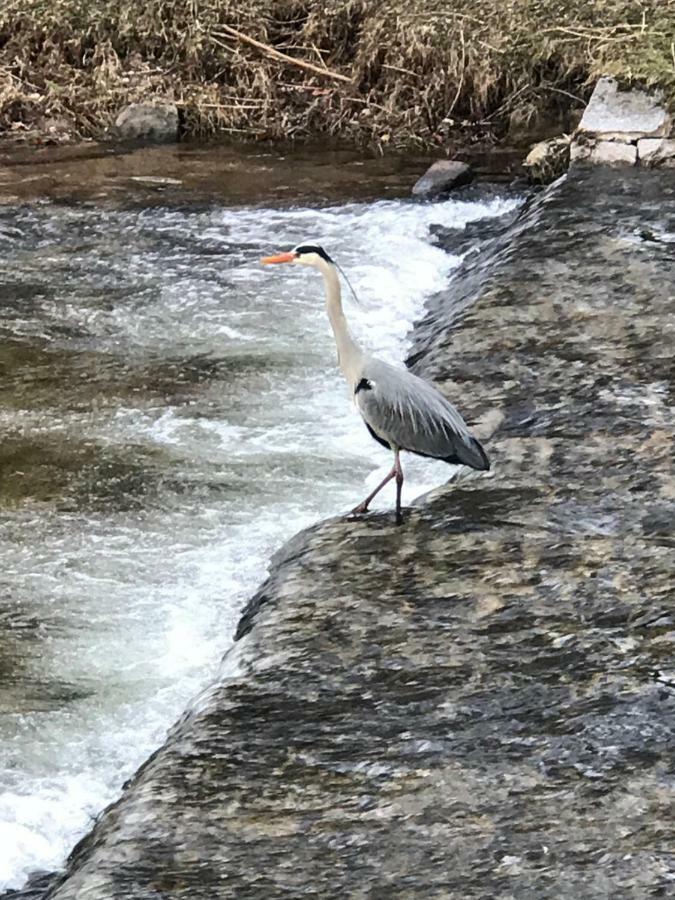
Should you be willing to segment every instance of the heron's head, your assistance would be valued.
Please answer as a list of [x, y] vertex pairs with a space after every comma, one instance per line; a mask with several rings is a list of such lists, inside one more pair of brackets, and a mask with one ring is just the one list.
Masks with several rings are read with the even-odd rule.
[[309, 266], [321, 268], [324, 263], [328, 263], [333, 264], [333, 261], [323, 248], [315, 244], [301, 244], [289, 251], [266, 257], [260, 261], [264, 264], [291, 263], [292, 264]]

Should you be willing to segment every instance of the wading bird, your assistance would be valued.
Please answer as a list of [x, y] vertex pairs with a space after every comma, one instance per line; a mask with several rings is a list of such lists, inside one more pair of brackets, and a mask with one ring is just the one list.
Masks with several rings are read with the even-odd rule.
[[488, 470], [490, 465], [487, 455], [478, 440], [472, 436], [461, 415], [434, 386], [405, 369], [395, 367], [364, 352], [350, 333], [342, 307], [340, 283], [336, 265], [321, 246], [305, 244], [297, 246], [293, 250], [263, 258], [262, 264], [288, 263], [313, 267], [322, 273], [325, 286], [327, 312], [337, 346], [339, 366], [350, 387], [356, 405], [372, 437], [381, 444], [394, 452], [395, 460], [392, 469], [379, 485], [351, 513], [358, 514], [366, 512], [371, 501], [390, 480], [396, 478], [396, 524], [401, 525], [401, 493], [404, 478], [399, 454], [403, 450], [422, 456], [439, 459], [451, 464], [463, 464], [478, 470]]

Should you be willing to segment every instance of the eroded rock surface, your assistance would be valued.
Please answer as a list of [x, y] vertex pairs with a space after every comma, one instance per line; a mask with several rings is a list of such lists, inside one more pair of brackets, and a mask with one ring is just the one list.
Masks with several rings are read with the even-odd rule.
[[675, 482], [673, 470], [673, 351], [675, 332], [673, 244], [643, 236], [675, 233], [675, 172], [592, 169], [574, 173], [531, 202], [520, 218], [464, 267], [418, 328], [412, 361], [416, 370], [436, 379], [470, 416], [498, 407], [506, 419], [489, 447], [494, 472], [440, 489], [397, 529], [387, 514], [324, 523], [295, 538], [276, 558], [270, 579], [249, 604], [222, 680], [202, 697], [74, 852], [62, 882], [47, 894], [55, 900], [199, 900], [288, 897], [581, 899], [618, 897], [631, 900], [669, 896], [675, 867], [674, 738], [675, 704], [673, 577], [675, 565]]

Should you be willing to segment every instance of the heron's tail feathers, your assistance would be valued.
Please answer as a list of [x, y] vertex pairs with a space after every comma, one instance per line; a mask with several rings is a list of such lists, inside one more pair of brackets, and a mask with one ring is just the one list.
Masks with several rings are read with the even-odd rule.
[[496, 433], [504, 422], [505, 417], [503, 411], [496, 409], [490, 409], [474, 423], [474, 430], [479, 436], [480, 440], [471, 435], [467, 436], [455, 456], [446, 459], [446, 462], [461, 463], [481, 471], [490, 471], [490, 462], [486, 452], [481, 443], [490, 440]]
[[471, 436], [469, 436], [466, 444], [464, 444], [459, 448], [457, 453], [449, 457], [445, 458], [445, 462], [456, 464], [460, 463], [481, 471], [488, 471], [490, 468], [490, 461], [485, 451], [480, 442]]

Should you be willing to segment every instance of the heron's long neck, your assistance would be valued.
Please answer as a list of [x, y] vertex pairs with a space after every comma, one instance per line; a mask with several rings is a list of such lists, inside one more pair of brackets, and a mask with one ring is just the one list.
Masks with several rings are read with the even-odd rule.
[[326, 293], [326, 304], [328, 316], [331, 324], [337, 346], [339, 366], [349, 384], [353, 387], [357, 382], [360, 375], [360, 368], [363, 357], [363, 352], [350, 333], [342, 307], [339, 277], [334, 266], [328, 263], [323, 263], [321, 270], [324, 278]]

